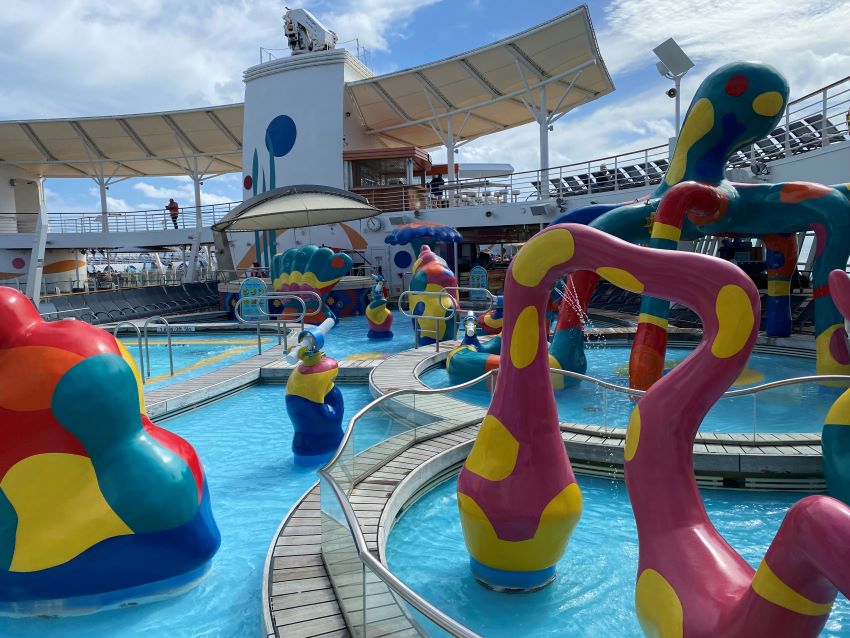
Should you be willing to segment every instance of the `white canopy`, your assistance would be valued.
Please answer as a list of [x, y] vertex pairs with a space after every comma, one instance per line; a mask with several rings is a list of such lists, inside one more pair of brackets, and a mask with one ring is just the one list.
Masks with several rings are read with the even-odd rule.
[[348, 83], [347, 93], [367, 133], [379, 135], [391, 146], [416, 146], [427, 148], [444, 144], [448, 131], [455, 141], [469, 140], [537, 120], [533, 112], [543, 104], [548, 116], [561, 114], [613, 91], [614, 87], [598, 49], [587, 6], [581, 6], [540, 25], [490, 45], [440, 61], [399, 72]]
[[34, 174], [45, 177], [75, 177], [112, 178], [187, 174], [212, 175], [240, 171], [242, 162], [243, 104], [237, 104], [196, 109], [135, 115], [0, 122], [0, 161], [17, 166]]
[[299, 185], [279, 188], [263, 193], [245, 201], [227, 214], [223, 219], [212, 226], [213, 231], [236, 231], [277, 230], [297, 228], [352, 221], [378, 215], [381, 211], [370, 205], [365, 198], [348, 191], [320, 185]]

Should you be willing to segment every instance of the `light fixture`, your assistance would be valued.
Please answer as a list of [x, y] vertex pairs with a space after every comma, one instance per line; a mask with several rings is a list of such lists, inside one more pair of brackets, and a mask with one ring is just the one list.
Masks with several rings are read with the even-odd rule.
[[693, 62], [678, 45], [673, 38], [669, 38], [653, 49], [653, 51], [660, 61], [655, 65], [661, 75], [674, 82], [674, 89], [666, 92], [668, 96], [675, 99], [675, 134], [677, 138], [680, 131], [680, 86], [681, 78], [694, 66]]

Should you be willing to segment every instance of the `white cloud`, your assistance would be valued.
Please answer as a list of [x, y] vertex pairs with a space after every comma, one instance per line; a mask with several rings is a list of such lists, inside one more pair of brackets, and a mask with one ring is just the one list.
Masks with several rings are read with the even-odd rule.
[[653, 48], [669, 37], [673, 37], [699, 66], [710, 70], [719, 65], [741, 59], [762, 61], [773, 65], [786, 75], [795, 96], [819, 87], [825, 77], [836, 79], [844, 76], [850, 61], [847, 45], [847, 26], [850, 4], [847, 0], [810, 0], [806, 2], [742, 2], [738, 0], [691, 0], [685, 3], [678, 0], [614, 0], [606, 9], [605, 23], [598, 31], [601, 51], [610, 71], [614, 74], [656, 64]]

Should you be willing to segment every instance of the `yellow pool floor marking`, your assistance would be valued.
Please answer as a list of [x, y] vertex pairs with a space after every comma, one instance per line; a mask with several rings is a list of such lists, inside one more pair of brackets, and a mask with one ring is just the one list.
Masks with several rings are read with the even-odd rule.
[[[175, 370], [174, 376], [211, 364], [234, 355], [250, 350], [255, 345], [238, 348], [231, 348], [221, 353], [200, 360], [186, 367]], [[156, 376], [147, 378], [145, 383], [150, 384], [155, 383], [172, 377], [171, 373], [166, 373]]]
[[[208, 345], [234, 345], [255, 344], [257, 339], [236, 339], [232, 340], [218, 339], [202, 339], [182, 340], [172, 338], [172, 345], [193, 345], [197, 344]], [[149, 342], [151, 346], [163, 346], [167, 345], [167, 338], [158, 333], [156, 336], [161, 340]], [[120, 340], [126, 346], [130, 346], [137, 342], [131, 340]], [[267, 338], [263, 340], [264, 344], [270, 343], [271, 339]]]

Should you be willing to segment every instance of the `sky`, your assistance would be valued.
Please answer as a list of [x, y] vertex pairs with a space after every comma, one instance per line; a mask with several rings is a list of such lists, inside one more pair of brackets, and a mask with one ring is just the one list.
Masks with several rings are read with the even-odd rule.
[[[0, 120], [128, 114], [243, 102], [242, 70], [260, 61], [260, 46], [288, 56], [282, 29], [283, 3], [269, 0], [125, 0], [113, 3], [91, 0], [5, 0], [0, 17], [0, 74]], [[657, 73], [652, 48], [672, 36], [696, 63], [682, 83], [683, 111], [700, 81], [717, 66], [736, 60], [757, 60], [775, 65], [789, 79], [792, 99], [847, 76], [850, 63], [846, 26], [850, 23], [850, 0], [743, 2], [739, 0], [590, 0], [588, 4], [602, 55], [616, 87], [615, 92], [560, 118], [549, 138], [551, 167], [665, 143], [673, 133], [674, 102], [664, 94], [672, 84]], [[576, 6], [559, 0], [341, 0], [289, 0], [310, 11], [338, 35], [341, 46], [354, 50], [358, 38], [366, 62], [376, 74], [407, 68], [473, 49], [539, 24]], [[532, 124], [476, 140], [459, 150], [458, 162], [508, 162], [520, 171], [538, 168], [538, 128]], [[193, 186], [187, 177], [130, 179], [110, 187], [108, 205], [112, 211], [160, 209], [170, 196], [187, 205], [193, 202]], [[88, 179], [47, 179], [44, 184], [48, 211], [99, 211], [98, 187]], [[241, 199], [241, 175], [233, 174], [206, 180], [201, 193], [204, 205]], [[444, 148], [430, 151], [434, 162], [445, 161]]]

